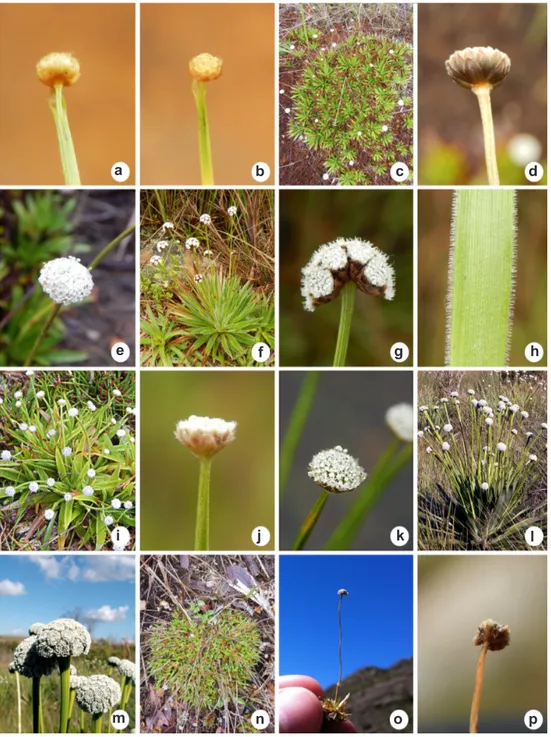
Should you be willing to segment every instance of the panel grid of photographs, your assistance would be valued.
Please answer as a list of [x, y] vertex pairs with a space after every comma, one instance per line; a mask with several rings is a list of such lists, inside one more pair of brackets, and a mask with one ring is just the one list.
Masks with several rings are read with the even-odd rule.
[[286, 2], [282, 0], [108, 0], [61, 2], [0, 2], [0, 735], [68, 734], [547, 734], [549, 697], [548, 498], [548, 2]]

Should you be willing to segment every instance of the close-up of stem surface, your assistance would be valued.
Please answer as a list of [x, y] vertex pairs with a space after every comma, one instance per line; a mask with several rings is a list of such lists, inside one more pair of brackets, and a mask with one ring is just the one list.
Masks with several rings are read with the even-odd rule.
[[463, 190], [456, 193], [453, 208], [448, 280], [447, 333], [446, 363], [451, 366], [507, 366], [513, 315], [516, 259], [516, 200], [514, 191]]
[[346, 366], [346, 358], [349, 341], [356, 296], [356, 285], [352, 282], [348, 282], [344, 287], [341, 294], [341, 309], [339, 326], [333, 366], [338, 367]]

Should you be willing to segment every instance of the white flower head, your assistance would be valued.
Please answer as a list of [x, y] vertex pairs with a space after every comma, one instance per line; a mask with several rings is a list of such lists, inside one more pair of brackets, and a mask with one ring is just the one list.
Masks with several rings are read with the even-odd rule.
[[68, 410], [68, 414], [70, 417], [74, 417], [78, 416], [78, 409], [73, 407]]
[[228, 214], [230, 217], [234, 217], [237, 213], [237, 207], [232, 205], [228, 209]]
[[113, 392], [114, 395], [117, 396], [121, 396], [122, 394], [120, 390], [116, 389], [114, 389]]
[[53, 259], [45, 263], [40, 272], [38, 280], [46, 294], [55, 302], [59, 304], [68, 305], [81, 302], [91, 294], [94, 284], [90, 271], [75, 258], [70, 256]]
[[214, 418], [191, 415], [188, 419], [179, 421], [176, 426], [175, 437], [197, 457], [202, 458], [211, 458], [227, 445], [235, 440], [236, 434], [237, 422]]
[[156, 246], [157, 250], [160, 252], [166, 248], [170, 245], [168, 241], [162, 241], [164, 240], [160, 241], [159, 241]]
[[507, 449], [507, 447], [505, 443], [501, 442], [498, 442], [496, 448], [497, 446], [497, 450], [501, 452], [505, 452]]
[[433, 452], [433, 450], [431, 446], [427, 446], [426, 451], [429, 454]]
[[44, 516], [46, 520], [50, 521], [51, 520], [55, 517], [55, 513], [53, 510], [49, 509], [44, 512]]
[[157, 254], [153, 254], [150, 259], [150, 263], [156, 266], [161, 264], [162, 260], [161, 256]]
[[23, 394], [24, 393], [20, 390], [19, 390], [14, 393], [14, 397], [17, 399], [18, 399], [22, 398]]
[[46, 481], [47, 486], [50, 487], [54, 487], [55, 485], [55, 479], [50, 477]]
[[483, 482], [481, 485], [481, 488], [484, 490], [488, 490], [489, 488], [489, 484], [487, 482]]
[[449, 423], [443, 425], [443, 431], [447, 433], [452, 432], [453, 428], [451, 424]]
[[87, 402], [87, 406], [91, 411], [95, 411], [97, 408], [95, 404], [92, 401], [88, 400]]
[[57, 400], [58, 405], [61, 406], [61, 407], [66, 405], [66, 400], [62, 399], [58, 399], [60, 400]]
[[383, 125], [381, 130], [384, 132], [387, 132], [388, 131], [388, 127], [387, 125]]
[[69, 493], [65, 493], [64, 495], [64, 499], [66, 502], [70, 502], [72, 499], [72, 495]]
[[485, 420], [485, 424], [489, 426], [493, 425], [493, 419], [490, 417], [486, 417]]
[[194, 237], [189, 237], [185, 242], [185, 247], [186, 249], [197, 248], [200, 246], [200, 242], [198, 239]]
[[30, 492], [35, 493], [39, 490], [39, 485], [37, 482], [33, 481], [29, 483], [28, 486]]
[[316, 306], [329, 302], [338, 297], [342, 288], [347, 281], [354, 281], [359, 291], [378, 296], [384, 295], [385, 299], [392, 300], [395, 295], [395, 275], [394, 270], [385, 254], [368, 241], [340, 238], [332, 242], [322, 245], [315, 251], [307, 264], [302, 270], [301, 293], [304, 300], [304, 309], [313, 312]]
[[411, 404], [407, 403], [400, 403], [389, 408], [386, 413], [385, 418], [387, 425], [397, 437], [398, 439], [408, 443], [413, 442], [414, 425], [413, 408]]
[[332, 493], [340, 493], [354, 490], [366, 480], [367, 474], [356, 459], [351, 456], [348, 451], [340, 446], [322, 451], [314, 455], [309, 465], [308, 476], [314, 480], [320, 487]]
[[72, 453], [72, 449], [69, 447], [66, 447], [62, 448], [62, 455], [66, 457], [69, 457]]
[[536, 455], [535, 454], [531, 454], [528, 456], [529, 460], [529, 461], [536, 462], [538, 460]]
[[126, 431], [124, 429], [120, 429], [116, 431], [116, 434], [117, 436], [122, 438], [123, 437], [126, 435]]
[[109, 516], [105, 516], [107, 517], [104, 517], [104, 521], [105, 525], [109, 526], [113, 524], [114, 520], [113, 517]]
[[86, 471], [86, 475], [90, 478], [94, 478], [96, 475], [96, 471], [93, 469], [89, 469]]
[[200, 217], [200, 222], [207, 225], [211, 223], [211, 216], [208, 214], [202, 214]]
[[48, 438], [54, 437], [56, 433], [57, 432], [53, 429], [50, 429], [46, 434]]
[[520, 414], [521, 414], [522, 418], [527, 419], [529, 417], [529, 413], [523, 410]]
[[28, 427], [27, 423], [24, 423], [24, 422], [19, 425], [19, 429], [22, 431], [26, 431], [28, 428]]
[[1, 460], [4, 461], [9, 461], [11, 458], [11, 452], [8, 450], [3, 450], [0, 455]]
[[195, 282], [200, 283], [203, 281], [203, 276], [200, 274], [195, 274], [194, 279]]
[[15, 406], [18, 408], [20, 408], [22, 406], [22, 402], [19, 400], [18, 400], [15, 402]]
[[28, 429], [30, 430], [28, 431], [33, 433], [36, 432], [37, 429], [35, 425], [30, 425]]
[[13, 497], [15, 494], [15, 489], [13, 486], [9, 486], [5, 488], [5, 494], [9, 497]]
[[165, 230], [170, 229], [174, 229], [174, 224], [171, 222], [165, 222], [164, 224], [163, 222], [162, 229]]
[[128, 510], [133, 508], [133, 503], [130, 501], [125, 501], [123, 507]]
[[91, 496], [94, 494], [94, 490], [91, 486], [87, 485], [82, 489], [82, 494], [86, 496]]
[[450, 444], [447, 442], [443, 442], [441, 446], [442, 450], [445, 451], [449, 451], [450, 449]]
[[121, 505], [121, 504], [120, 500], [116, 499], [114, 499], [111, 501], [111, 505], [113, 509], [120, 509]]
[[469, 395], [474, 396], [475, 392], [473, 389], [468, 389], [467, 392]]

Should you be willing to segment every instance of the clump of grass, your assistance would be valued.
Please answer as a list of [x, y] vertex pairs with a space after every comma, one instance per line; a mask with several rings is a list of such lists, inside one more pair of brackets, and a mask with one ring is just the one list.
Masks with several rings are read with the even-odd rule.
[[412, 49], [404, 41], [356, 33], [341, 42], [327, 40], [328, 46], [309, 50], [309, 40], [314, 33], [305, 33], [299, 28], [294, 44], [292, 35], [287, 37], [280, 50], [282, 57], [307, 55], [299, 82], [290, 91], [292, 106], [289, 110], [288, 136], [293, 140], [300, 141], [310, 150], [322, 152], [326, 158], [324, 180], [331, 180], [341, 185], [361, 185], [378, 183], [387, 177], [391, 166], [399, 160], [411, 168], [412, 156], [413, 107], [410, 92], [412, 81]]
[[180, 701], [200, 711], [208, 711], [226, 702], [233, 703], [237, 708], [240, 702], [239, 695], [252, 679], [255, 667], [259, 659], [260, 633], [255, 623], [243, 613], [230, 609], [224, 610], [215, 615], [211, 609], [202, 615], [199, 608], [205, 602], [197, 602], [195, 608], [191, 606], [191, 614], [187, 615], [180, 611], [175, 612], [169, 622], [163, 622], [153, 626], [148, 636], [149, 658], [149, 673], [160, 687], [166, 686]]
[[100, 549], [110, 542], [109, 527], [121, 525], [133, 530], [135, 526], [134, 507], [135, 449], [133, 440], [135, 400], [133, 374], [81, 371], [70, 374], [48, 373], [12, 374], [0, 380], [2, 399], [0, 403], [0, 477], [3, 483], [0, 492], [0, 509], [3, 513], [4, 525], [0, 527], [0, 547], [4, 549]]
[[492, 550], [533, 549], [524, 538], [527, 528], [534, 525], [546, 530], [546, 487], [547, 439], [545, 377], [517, 374], [508, 386], [500, 387], [498, 374], [489, 374], [482, 382], [474, 375], [471, 379], [468, 374], [460, 380], [450, 377], [458, 385], [452, 390], [437, 386], [421, 390], [419, 413], [419, 546], [424, 549], [467, 550]]

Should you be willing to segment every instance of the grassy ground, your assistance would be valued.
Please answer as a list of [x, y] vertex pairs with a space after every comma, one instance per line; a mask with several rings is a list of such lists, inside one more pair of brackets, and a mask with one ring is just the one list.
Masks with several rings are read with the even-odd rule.
[[[17, 698], [16, 677], [8, 672], [7, 668], [13, 657], [13, 651], [23, 638], [0, 634], [0, 733], [18, 733], [17, 714]], [[128, 642], [112, 643], [105, 640], [93, 641], [90, 653], [86, 656], [72, 659], [72, 663], [76, 666], [79, 675], [86, 676], [100, 674], [108, 675], [120, 682], [119, 674], [108, 666], [106, 661], [108, 656], [115, 656], [121, 659], [135, 660], [135, 652], [134, 645]], [[57, 732], [59, 727], [59, 676], [53, 675], [41, 679], [45, 728], [45, 732]], [[20, 676], [22, 707], [22, 733], [32, 733], [32, 680]], [[130, 719], [129, 731], [134, 730], [135, 694], [133, 689], [127, 708]], [[78, 721], [80, 712], [75, 705], [70, 731], [79, 732]], [[91, 729], [90, 715], [86, 714], [85, 727]], [[102, 728], [106, 731], [106, 716]]]
[[[274, 561], [272, 556], [202, 556], [143, 556], [141, 566], [141, 690], [142, 732], [209, 733], [231, 733], [256, 732], [249, 720], [253, 711], [263, 709], [270, 715], [270, 725], [266, 731], [273, 732], [274, 716], [273, 692], [274, 640]], [[249, 685], [240, 689], [231, 689], [231, 683], [224, 684], [234, 695], [232, 699], [221, 699], [216, 708], [210, 710], [196, 709], [192, 703], [181, 703], [168, 685], [159, 678], [155, 680], [151, 677], [149, 667], [151, 652], [148, 644], [151, 628], [171, 619], [176, 611], [189, 619], [192, 624], [202, 616], [210, 616], [216, 628], [216, 614], [224, 610], [245, 614], [259, 629], [262, 641], [258, 661]], [[213, 673], [203, 673], [199, 661], [193, 683], [198, 689], [202, 678], [212, 677]], [[175, 649], [172, 663], [175, 667], [184, 649], [184, 642], [180, 651]]]
[[[424, 372], [419, 376], [418, 405], [428, 407], [427, 412], [419, 412], [419, 430], [425, 433], [419, 440], [418, 481], [419, 529], [419, 546], [424, 549], [534, 549], [523, 540], [527, 526], [536, 525], [546, 534], [547, 522], [545, 507], [547, 496], [547, 429], [541, 425], [547, 422], [547, 382], [544, 372]], [[484, 400], [495, 413], [486, 415], [479, 410], [472, 410], [472, 399]], [[505, 396], [510, 404], [518, 406], [516, 412], [498, 410], [501, 396]], [[493, 417], [491, 432], [485, 422], [486, 416]], [[448, 423], [454, 428], [447, 433], [443, 427]], [[496, 446], [502, 443], [507, 450], [501, 451]], [[451, 446], [442, 451], [442, 443]], [[485, 491], [489, 492], [487, 500], [483, 501]], [[482, 487], [489, 481], [488, 488]]]

